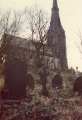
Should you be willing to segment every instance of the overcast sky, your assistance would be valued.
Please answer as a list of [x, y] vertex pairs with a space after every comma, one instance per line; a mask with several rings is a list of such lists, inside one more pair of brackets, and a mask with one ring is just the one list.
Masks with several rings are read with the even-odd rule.
[[[82, 17], [81, 13], [82, 9], [82, 0], [58, 0], [58, 2], [60, 13], [60, 18], [64, 29], [66, 33], [67, 47], [68, 58], [68, 62], [70, 67], [73, 66], [75, 68], [77, 66], [80, 68], [78, 69], [82, 71], [82, 55], [80, 53], [78, 48], [80, 40], [79, 39], [80, 33], [82, 33]], [[6, 10], [10, 9], [23, 10], [26, 6], [30, 7], [34, 5], [36, 5], [41, 8], [45, 10], [47, 13], [48, 11], [49, 17], [51, 14], [52, 0], [0, 0], [0, 8], [6, 11]]]

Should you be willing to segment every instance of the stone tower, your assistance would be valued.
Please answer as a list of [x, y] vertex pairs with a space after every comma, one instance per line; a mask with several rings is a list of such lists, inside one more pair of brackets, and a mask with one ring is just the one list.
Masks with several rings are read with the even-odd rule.
[[65, 32], [61, 24], [60, 18], [59, 15], [59, 10], [57, 0], [53, 0], [53, 4], [51, 18], [50, 26], [48, 32], [48, 44], [49, 46], [52, 50], [54, 58], [55, 60], [57, 58], [59, 61], [60, 67], [61, 65], [61, 70], [66, 70], [64, 69], [68, 68], [67, 62], [66, 49], [66, 41]]

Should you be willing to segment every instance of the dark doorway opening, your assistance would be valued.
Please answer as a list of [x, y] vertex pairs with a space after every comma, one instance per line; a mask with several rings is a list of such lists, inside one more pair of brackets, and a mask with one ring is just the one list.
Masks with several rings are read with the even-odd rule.
[[78, 95], [82, 95], [82, 76], [79, 77], [75, 80], [73, 89], [74, 93], [77, 92], [78, 92]]
[[5, 84], [7, 91], [7, 92], [5, 96], [4, 95], [5, 98], [14, 99], [20, 99], [25, 97], [26, 95], [26, 77], [27, 67], [25, 63], [26, 62], [23, 62], [19, 60], [15, 60], [12, 62], [7, 62], [5, 65], [5, 80], [6, 86]]
[[60, 74], [56, 74], [53, 78], [52, 81], [52, 88], [57, 88], [62, 89], [63, 83], [63, 79], [61, 75]]

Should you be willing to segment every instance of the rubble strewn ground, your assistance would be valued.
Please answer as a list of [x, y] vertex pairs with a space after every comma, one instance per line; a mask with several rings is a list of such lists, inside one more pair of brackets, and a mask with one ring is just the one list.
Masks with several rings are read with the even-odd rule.
[[65, 91], [60, 90], [50, 91], [50, 96], [48, 97], [42, 96], [40, 93], [40, 87], [38, 87], [33, 90], [29, 90], [26, 98], [21, 100], [2, 100], [2, 102], [0, 110], [0, 120], [82, 120], [82, 98], [80, 97], [67, 97], [65, 93]]

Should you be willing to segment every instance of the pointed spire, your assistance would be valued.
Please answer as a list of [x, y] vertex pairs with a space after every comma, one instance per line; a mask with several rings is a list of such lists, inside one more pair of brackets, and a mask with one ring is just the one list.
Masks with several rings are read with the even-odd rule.
[[63, 70], [67, 68], [67, 63], [66, 48], [66, 42], [65, 33], [61, 24], [60, 18], [59, 15], [59, 10], [57, 0], [53, 0], [53, 4], [51, 16], [50, 26], [48, 32], [48, 44], [49, 46], [52, 50], [52, 52], [55, 59], [57, 57], [59, 59], [61, 68]]
[[54, 9], [58, 9], [58, 5], [57, 0], [53, 0], [53, 7]]

